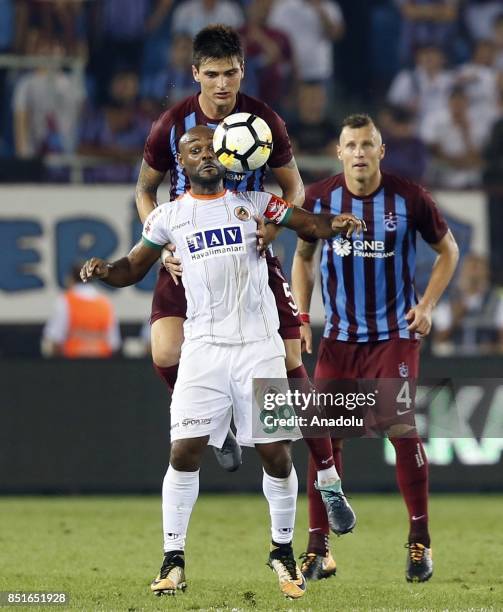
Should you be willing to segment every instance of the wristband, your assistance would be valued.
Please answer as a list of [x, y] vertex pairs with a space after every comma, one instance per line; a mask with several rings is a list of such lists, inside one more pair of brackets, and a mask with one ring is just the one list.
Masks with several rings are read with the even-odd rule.
[[299, 316], [302, 323], [310, 324], [310, 317], [309, 313], [300, 313]]

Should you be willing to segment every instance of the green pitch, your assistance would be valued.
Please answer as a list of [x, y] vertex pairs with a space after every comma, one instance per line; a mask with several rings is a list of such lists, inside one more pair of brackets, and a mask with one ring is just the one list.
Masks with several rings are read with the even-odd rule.
[[[338, 577], [308, 585], [306, 596], [299, 601], [286, 601], [279, 593], [276, 577], [265, 565], [269, 541], [267, 506], [260, 495], [241, 496], [201, 494], [192, 517], [186, 554], [188, 590], [174, 598], [157, 598], [149, 593], [149, 583], [158, 571], [162, 559], [160, 499], [155, 497], [53, 498], [0, 498], [0, 591], [64, 590], [70, 594], [71, 602], [65, 609], [93, 610], [309, 610], [316, 611], [355, 610], [503, 610], [503, 550], [501, 534], [503, 496], [435, 496], [430, 501], [435, 573], [430, 583], [409, 586], [404, 579], [406, 528], [405, 510], [399, 497], [394, 495], [353, 496], [352, 502], [359, 518], [355, 533], [331, 540], [338, 566]], [[306, 502], [304, 497], [299, 500], [295, 546], [296, 556], [305, 550]], [[52, 609], [31, 607], [26, 610]]]

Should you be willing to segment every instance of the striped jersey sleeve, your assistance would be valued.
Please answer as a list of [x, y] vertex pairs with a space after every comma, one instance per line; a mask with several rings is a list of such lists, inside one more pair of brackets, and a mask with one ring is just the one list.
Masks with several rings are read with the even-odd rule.
[[173, 170], [176, 165], [171, 142], [172, 138], [171, 133], [174, 127], [174, 119], [169, 110], [156, 121], [153, 124], [145, 145], [143, 158], [150, 167], [159, 172], [167, 172]]
[[416, 190], [414, 213], [416, 227], [422, 237], [427, 243], [432, 244], [438, 243], [445, 235], [448, 231], [448, 227], [435, 202], [429, 192], [421, 186], [415, 184]]

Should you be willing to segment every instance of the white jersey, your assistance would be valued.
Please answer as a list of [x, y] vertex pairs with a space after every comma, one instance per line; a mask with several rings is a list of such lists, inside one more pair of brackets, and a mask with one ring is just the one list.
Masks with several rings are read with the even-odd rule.
[[273, 294], [268, 285], [268, 271], [265, 259], [259, 256], [256, 247], [256, 222], [252, 216], [264, 216], [267, 220], [279, 224], [286, 221], [291, 214], [292, 206], [280, 198], [265, 192], [234, 192], [227, 190], [213, 196], [196, 196], [189, 191], [173, 201], [161, 205], [151, 212], [144, 224], [143, 240], [150, 247], [161, 248], [170, 241], [176, 245], [176, 254], [181, 260], [183, 269], [182, 278], [187, 300], [187, 318], [184, 325], [185, 338], [192, 340], [198, 339], [217, 344], [242, 344], [266, 339], [277, 332], [279, 325], [278, 312]]

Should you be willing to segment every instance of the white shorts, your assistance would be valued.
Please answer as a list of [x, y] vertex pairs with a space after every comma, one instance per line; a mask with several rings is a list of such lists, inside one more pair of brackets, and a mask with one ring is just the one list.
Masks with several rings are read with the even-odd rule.
[[275, 439], [253, 437], [252, 384], [253, 378], [268, 378], [285, 379], [286, 386], [285, 349], [281, 337], [277, 333], [268, 339], [242, 345], [217, 345], [198, 340], [184, 342], [182, 349], [177, 379], [173, 394], [171, 406], [171, 440], [202, 437], [209, 435], [209, 444], [221, 448], [226, 437], [233, 414], [238, 443], [242, 446], [253, 446], [257, 443], [270, 443]]

